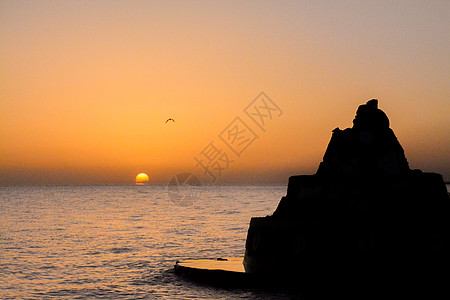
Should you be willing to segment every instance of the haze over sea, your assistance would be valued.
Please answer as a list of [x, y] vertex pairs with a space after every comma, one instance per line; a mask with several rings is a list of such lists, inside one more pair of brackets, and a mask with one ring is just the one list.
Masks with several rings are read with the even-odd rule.
[[182, 206], [172, 203], [166, 186], [60, 186], [0, 187], [0, 299], [32, 299], [53, 298], [57, 299], [90, 298], [125, 299], [250, 298], [283, 298], [289, 295], [279, 292], [264, 292], [246, 289], [221, 289], [187, 281], [174, 274], [173, 267], [176, 260], [187, 258], [212, 258], [238, 256], [244, 256], [246, 236], [250, 219], [254, 216], [265, 216], [273, 212], [282, 196], [286, 195], [286, 186], [254, 186], [201, 186], [201, 193], [192, 205]]

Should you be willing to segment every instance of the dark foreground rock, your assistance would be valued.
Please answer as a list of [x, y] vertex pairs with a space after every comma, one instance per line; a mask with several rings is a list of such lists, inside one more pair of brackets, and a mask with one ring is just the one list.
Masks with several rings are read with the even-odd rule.
[[315, 175], [292, 176], [289, 180], [287, 195], [283, 197], [272, 217], [252, 218], [247, 238], [244, 265], [247, 273], [287, 278], [291, 281], [316, 283], [344, 282], [355, 281], [361, 286], [368, 282], [378, 287], [401, 286], [399, 282], [406, 282], [405, 288], [432, 282], [433, 290], [440, 287], [439, 283], [449, 271], [450, 240], [449, 236], [450, 220], [449, 197], [442, 176], [434, 173], [424, 173], [419, 170], [410, 170], [403, 150], [394, 133], [389, 127], [389, 119], [377, 106], [377, 100], [372, 100], [358, 108], [353, 127], [343, 130], [335, 129], [321, 164]]

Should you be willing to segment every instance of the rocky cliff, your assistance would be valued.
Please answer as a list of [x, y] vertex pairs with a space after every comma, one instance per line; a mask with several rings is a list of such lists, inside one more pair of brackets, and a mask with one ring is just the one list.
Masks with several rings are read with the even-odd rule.
[[378, 108], [378, 101], [374, 99], [360, 106], [353, 121], [353, 127], [341, 131], [338, 127], [334, 130], [326, 152], [316, 174], [290, 177], [286, 196], [282, 198], [273, 215], [262, 218], [252, 218], [247, 238], [244, 265], [247, 272], [261, 274], [280, 274], [299, 279], [319, 279], [348, 275], [352, 278], [397, 277], [411, 276], [416, 279], [446, 270], [450, 265], [447, 257], [450, 249], [450, 201], [442, 175], [410, 169], [403, 150], [394, 133], [389, 127], [389, 120], [385, 113]]

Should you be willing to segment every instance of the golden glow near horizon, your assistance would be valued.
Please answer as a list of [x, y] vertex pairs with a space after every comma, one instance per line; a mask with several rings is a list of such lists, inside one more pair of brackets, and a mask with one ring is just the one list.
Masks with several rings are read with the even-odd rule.
[[145, 184], [149, 182], [149, 176], [145, 173], [139, 173], [136, 177], [136, 184], [141, 185]]
[[[289, 175], [314, 173], [320, 163], [333, 129], [350, 127], [357, 106], [375, 97], [391, 121], [391, 125], [404, 149], [411, 167], [441, 173], [450, 181], [449, 87], [450, 51], [449, 1], [401, 1], [378, 3], [354, 1], [349, 3], [270, 1], [246, 2], [237, 1], [205, 2], [152, 1], [135, 3], [100, 1], [1, 1], [0, 10], [0, 184], [128, 184], [143, 165], [152, 170], [152, 184], [166, 184], [177, 172], [203, 173], [194, 160], [211, 141], [231, 152], [218, 136], [237, 117], [251, 125], [243, 110], [263, 90], [283, 111], [283, 115], [268, 122], [267, 128], [252, 127], [258, 137], [239, 157], [235, 153], [229, 168], [224, 171], [220, 182], [286, 183]], [[164, 124], [169, 117], [177, 123]]]

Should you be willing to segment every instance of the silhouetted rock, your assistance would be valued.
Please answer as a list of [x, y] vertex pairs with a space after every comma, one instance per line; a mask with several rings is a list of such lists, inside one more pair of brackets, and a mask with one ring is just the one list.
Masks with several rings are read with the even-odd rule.
[[290, 278], [312, 281], [335, 280], [339, 278], [345, 280], [357, 280], [360, 284], [375, 282], [381, 278], [395, 280], [399, 277], [417, 281], [432, 277], [450, 266], [449, 261], [450, 240], [449, 236], [450, 220], [449, 197], [441, 175], [433, 173], [424, 173], [419, 170], [410, 170], [403, 150], [394, 133], [389, 127], [389, 119], [378, 107], [378, 101], [374, 99], [359, 107], [352, 127], [344, 130], [335, 129], [323, 159], [316, 174], [290, 177], [286, 196], [282, 198], [273, 216], [252, 218], [247, 238], [244, 265], [247, 272], [261, 274], [282, 274]]
[[338, 128], [334, 129], [332, 137], [324, 156], [323, 161], [320, 165], [317, 174], [329, 176], [349, 175], [353, 174], [364, 175], [402, 174], [409, 171], [409, 167], [403, 150], [394, 133], [389, 127], [389, 120], [383, 111], [378, 108], [378, 101], [374, 98], [358, 108], [356, 115], [353, 121], [354, 126], [343, 131]]

